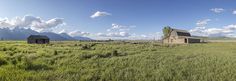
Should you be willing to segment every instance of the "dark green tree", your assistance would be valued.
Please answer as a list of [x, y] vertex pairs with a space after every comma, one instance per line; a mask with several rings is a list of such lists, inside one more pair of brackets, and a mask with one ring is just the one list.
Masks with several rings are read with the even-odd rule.
[[163, 28], [164, 39], [167, 38], [168, 40], [168, 44], [169, 42], [169, 37], [172, 30], [170, 26], [167, 26]]
[[170, 26], [167, 26], [163, 28], [163, 30], [164, 38], [165, 38], [170, 36], [171, 28]]

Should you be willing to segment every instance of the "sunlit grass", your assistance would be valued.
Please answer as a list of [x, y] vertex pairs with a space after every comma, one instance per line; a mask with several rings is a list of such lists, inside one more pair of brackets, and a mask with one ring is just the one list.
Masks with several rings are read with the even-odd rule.
[[93, 42], [68, 42], [53, 42], [49, 44], [45, 45], [27, 44], [23, 41], [5, 41], [0, 43], [0, 81], [30, 81], [34, 80], [59, 81], [124, 81], [232, 81], [236, 80], [236, 43], [207, 43], [201, 44], [179, 45], [163, 45], [159, 43], [139, 43], [141, 44], [122, 42], [109, 42], [105, 43]]

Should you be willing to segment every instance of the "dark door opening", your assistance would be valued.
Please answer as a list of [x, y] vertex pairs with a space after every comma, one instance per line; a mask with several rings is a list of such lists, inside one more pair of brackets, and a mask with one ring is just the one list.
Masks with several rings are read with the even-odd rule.
[[185, 43], [188, 43], [187, 39], [185, 37]]
[[35, 40], [35, 43], [38, 43], [38, 40]]
[[43, 43], [46, 43], [46, 41], [47, 40], [43, 39]]

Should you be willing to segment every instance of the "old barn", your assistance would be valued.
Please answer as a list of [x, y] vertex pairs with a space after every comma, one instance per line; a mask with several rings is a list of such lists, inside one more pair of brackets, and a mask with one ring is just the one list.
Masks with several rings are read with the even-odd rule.
[[201, 41], [201, 39], [194, 37], [193, 38], [189, 32], [185, 30], [175, 29], [171, 29], [170, 35], [167, 37], [163, 39], [163, 43], [174, 44], [181, 44], [196, 43], [200, 43]]
[[43, 35], [30, 35], [27, 39], [27, 43], [30, 44], [48, 44], [50, 40], [47, 36]]

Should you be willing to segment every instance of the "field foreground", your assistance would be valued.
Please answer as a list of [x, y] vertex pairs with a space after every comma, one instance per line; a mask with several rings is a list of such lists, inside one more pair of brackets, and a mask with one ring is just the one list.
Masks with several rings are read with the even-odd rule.
[[44, 45], [26, 44], [25, 42], [15, 41], [7, 42], [0, 42], [0, 81], [61, 81], [236, 81], [236, 43], [209, 43], [201, 44], [179, 45], [164, 45], [157, 43], [136, 43], [114, 42], [101, 43], [91, 42], [53, 42], [50, 44]]

